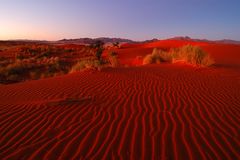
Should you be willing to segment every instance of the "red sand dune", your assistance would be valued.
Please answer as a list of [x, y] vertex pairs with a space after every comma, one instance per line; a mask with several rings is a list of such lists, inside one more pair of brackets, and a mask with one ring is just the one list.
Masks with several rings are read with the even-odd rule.
[[[237, 67], [240, 63], [234, 58], [239, 57], [239, 46], [223, 46], [215, 44], [210, 44], [203, 48], [207, 50], [216, 58], [218, 64], [225, 63], [222, 67], [204, 68], [198, 68], [181, 64], [167, 64], [120, 68], [107, 68], [99, 72], [81, 72], [63, 76], [9, 85], [0, 85], [0, 159], [133, 159], [240, 159], [240, 73]], [[124, 57], [130, 61], [131, 57], [151, 51], [152, 50], [131, 47], [120, 49], [119, 57], [124, 61]], [[235, 62], [235, 67], [228, 68], [229, 62]], [[232, 49], [231, 53], [225, 53], [224, 47]], [[150, 47], [160, 46], [158, 44]]]
[[199, 46], [209, 53], [212, 58], [216, 61], [217, 65], [219, 65], [225, 67], [231, 67], [234, 69], [240, 69], [240, 45], [232, 44], [219, 44], [215, 43], [199, 42], [190, 41], [176, 40], [161, 40], [161, 41], [139, 44], [129, 44], [123, 45], [122, 49], [117, 49], [116, 52], [119, 53], [119, 59], [120, 57], [122, 63], [125, 63], [131, 65], [133, 60], [134, 59], [138, 56], [142, 56], [143, 57], [152, 52], [153, 48], [159, 48], [169, 50], [170, 48], [174, 48], [183, 46], [189, 44]]

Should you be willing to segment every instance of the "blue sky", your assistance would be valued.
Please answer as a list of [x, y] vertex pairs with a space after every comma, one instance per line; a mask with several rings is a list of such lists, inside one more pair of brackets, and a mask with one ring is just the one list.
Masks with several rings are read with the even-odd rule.
[[240, 0], [0, 0], [0, 39], [37, 39], [56, 40], [66, 38], [95, 37], [116, 37], [127, 38], [135, 40], [143, 40], [155, 38], [162, 39], [177, 36], [189, 36], [194, 38], [221, 39], [231, 39], [240, 40]]

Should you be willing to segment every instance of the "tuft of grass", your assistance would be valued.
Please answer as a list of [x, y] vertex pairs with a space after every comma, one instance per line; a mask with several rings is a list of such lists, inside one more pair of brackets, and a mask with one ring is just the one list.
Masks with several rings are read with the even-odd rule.
[[149, 54], [145, 56], [143, 60], [143, 65], [150, 64], [154, 63], [153, 56], [150, 54]]
[[215, 61], [208, 55], [206, 56], [202, 59], [201, 66], [210, 66], [214, 65]]
[[172, 62], [172, 55], [168, 52], [161, 50], [159, 50], [158, 54], [160, 62]]
[[27, 64], [22, 61], [22, 60], [18, 60], [15, 62], [7, 65], [7, 66], [0, 68], [0, 76], [3, 82], [4, 81], [8, 81], [15, 82], [20, 81], [24, 78], [20, 76], [19, 75], [23, 74], [29, 70], [31, 67], [32, 69], [32, 64]]
[[155, 63], [160, 64], [162, 62], [170, 62], [172, 58], [170, 57], [172, 56], [168, 55], [170, 54], [160, 49], [156, 48], [154, 48], [151, 54], [146, 55], [143, 60], [143, 64], [151, 64]]
[[108, 58], [109, 62], [112, 67], [118, 67], [120, 65], [117, 55], [117, 53], [113, 51], [108, 53]]
[[15, 63], [11, 64], [10, 64], [3, 69], [5, 73], [6, 76], [11, 75], [15, 74], [13, 75], [17, 74], [17, 75], [22, 73], [31, 68], [32, 68], [32, 64], [26, 63], [23, 62], [25, 61], [17, 60]]
[[187, 46], [182, 46], [184, 47], [170, 49], [170, 51], [168, 52], [166, 52], [157, 48], [154, 48], [151, 54], [146, 55], [143, 61], [143, 64], [148, 64], [165, 62], [174, 63], [178, 61], [183, 61], [185, 62], [193, 65], [205, 67], [206, 66], [210, 66], [214, 64], [214, 60], [209, 56], [209, 54], [199, 47], [198, 46], [186, 45]]
[[173, 62], [177, 60], [181, 60], [193, 65], [205, 67], [206, 66], [212, 66], [210, 65], [214, 64], [214, 60], [209, 56], [209, 54], [199, 47], [197, 46], [187, 45], [172, 51]]
[[101, 66], [101, 64], [99, 60], [82, 60], [78, 62], [77, 62], [72, 68], [70, 72], [71, 73], [72, 73], [86, 69], [97, 69], [99, 70]]
[[56, 75], [55, 74], [60, 72], [63, 70], [61, 66], [59, 57], [54, 57], [48, 58], [44, 57], [46, 58], [40, 59], [31, 58], [19, 60], [18, 59], [15, 61], [2, 66], [0, 69], [0, 79], [7, 82], [9, 81], [13, 82], [22, 81], [28, 79], [39, 79], [43, 76], [41, 76], [41, 71], [42, 73], [49, 75], [44, 77], [48, 77]]

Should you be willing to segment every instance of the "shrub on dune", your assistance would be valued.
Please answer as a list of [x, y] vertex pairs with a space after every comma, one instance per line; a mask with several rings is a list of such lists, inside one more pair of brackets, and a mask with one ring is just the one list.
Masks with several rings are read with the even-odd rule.
[[8, 75], [16, 74], [20, 74], [28, 69], [32, 68], [32, 64], [24, 63], [23, 61], [19, 60], [18, 59], [15, 63], [11, 64], [8, 65], [5, 69], [5, 74]]
[[143, 60], [143, 64], [151, 64], [156, 63], [158, 64], [162, 62], [170, 62], [171, 60], [171, 56], [169, 55], [170, 54], [160, 49], [156, 48], [154, 48], [151, 54], [146, 55], [144, 59]]
[[116, 52], [109, 52], [108, 54], [108, 58], [109, 62], [112, 67], [118, 67], [120, 64], [118, 59], [117, 54]]
[[160, 50], [159, 50], [158, 54], [159, 56], [159, 60], [162, 62], [171, 62], [172, 60], [172, 55], [168, 52]]
[[162, 51], [160, 49], [156, 48], [154, 48], [151, 55], [152, 56], [152, 60], [153, 62], [151, 63], [160, 63], [160, 54], [158, 54]]
[[104, 42], [100, 40], [97, 40], [95, 43], [90, 45], [90, 48], [95, 49], [95, 55], [97, 59], [101, 62], [102, 62], [102, 56], [104, 49]]
[[153, 59], [152, 55], [150, 54], [149, 54], [145, 56], [143, 60], [143, 65], [150, 64], [152, 64], [154, 62]]
[[89, 58], [83, 59], [78, 62], [71, 68], [70, 73], [87, 69], [100, 70], [105, 67], [111, 66], [112, 67], [118, 67], [120, 64], [119, 59], [118, 61], [117, 53], [112, 51], [110, 52], [109, 52], [106, 58], [106, 59], [101, 58], [100, 61], [97, 57], [95, 58]]
[[213, 64], [214, 64], [214, 62], [212, 58], [208, 55], [208, 53], [203, 50], [199, 47], [197, 46], [187, 45], [182, 47], [177, 50], [174, 50], [172, 53], [174, 61], [177, 60], [181, 60], [186, 62], [190, 64], [192, 64], [198, 66], [209, 66]]
[[32, 68], [32, 64], [29, 64], [25, 63], [21, 60], [18, 60], [13, 63], [9, 64], [6, 66], [1, 68], [0, 71], [0, 77], [1, 77], [7, 81], [19, 81], [23, 79], [25, 79], [19, 75], [26, 73], [24, 72], [26, 72], [30, 69]]
[[86, 69], [100, 69], [100, 65], [101, 65], [99, 60], [83, 60], [78, 62], [77, 61], [77, 65], [76, 63], [72, 68], [70, 72], [71, 73], [79, 71]]
[[18, 75], [14, 74], [10, 75], [7, 77], [8, 82], [9, 81], [11, 81], [16, 82], [20, 80], [18, 79], [20, 79]]
[[202, 64], [200, 65], [205, 66], [210, 66], [214, 64], [216, 62], [208, 55], [204, 57], [202, 61]]
[[190, 64], [198, 66], [212, 66], [210, 65], [214, 64], [214, 60], [208, 55], [208, 53], [203, 50], [199, 47], [197, 46], [187, 45], [180, 48], [174, 48], [169, 50], [171, 51], [167, 52], [156, 48], [154, 48], [152, 54], [146, 55], [143, 61], [143, 64], [148, 64], [164, 62], [170, 62], [174, 63], [176, 62], [183, 61]]

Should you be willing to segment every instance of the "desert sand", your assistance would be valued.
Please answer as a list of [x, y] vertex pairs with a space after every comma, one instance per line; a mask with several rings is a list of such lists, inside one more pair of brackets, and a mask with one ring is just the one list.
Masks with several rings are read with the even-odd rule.
[[[30, 81], [7, 85], [0, 85], [0, 159], [61, 159], [166, 159], [240, 159], [240, 45], [223, 44], [168, 40], [143, 44], [127, 44], [117, 50], [120, 61], [129, 67], [106, 68], [101, 71], [88, 71], [38, 80]], [[138, 56], [143, 56], [151, 52], [154, 47], [168, 48], [181, 46], [189, 43], [200, 46], [210, 54], [216, 60], [216, 65], [212, 67], [200, 68], [185, 64], [167, 64], [136, 66], [134, 59]]]

